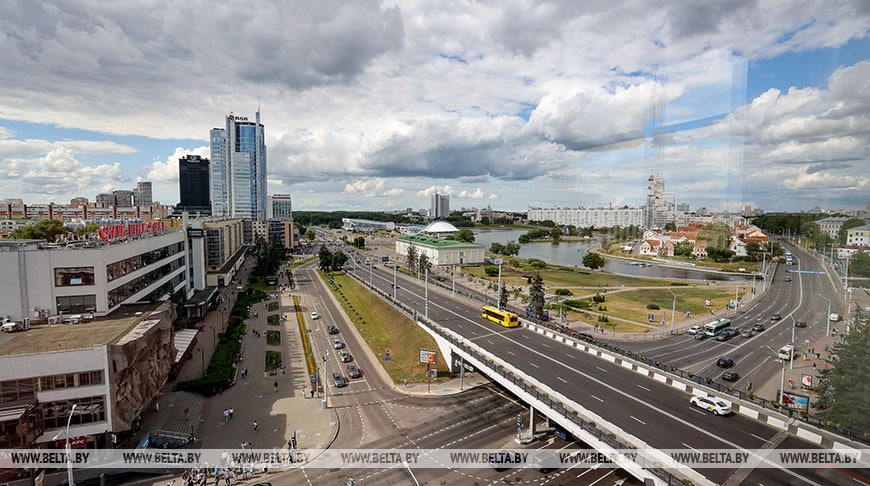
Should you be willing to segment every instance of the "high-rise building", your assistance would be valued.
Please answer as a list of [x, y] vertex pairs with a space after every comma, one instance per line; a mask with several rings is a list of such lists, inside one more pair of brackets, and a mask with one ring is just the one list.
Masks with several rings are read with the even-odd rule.
[[71, 206], [85, 205], [89, 205], [89, 201], [87, 197], [79, 196], [77, 197], [71, 198], [70, 203]]
[[113, 190], [112, 194], [114, 197], [114, 206], [119, 207], [133, 207], [133, 190]]
[[662, 228], [665, 224], [674, 222], [675, 218], [675, 198], [674, 193], [665, 193], [665, 180], [662, 175], [657, 174], [649, 176], [648, 183], [646, 201], [646, 227], [651, 228], [655, 227]]
[[179, 159], [179, 178], [180, 200], [177, 210], [210, 214], [212, 209], [210, 195], [210, 160], [197, 155], [188, 155]]
[[290, 194], [276, 194], [267, 196], [267, 220], [292, 220], [292, 199]]
[[260, 121], [260, 114], [257, 110], [254, 122], [248, 121], [247, 117], [236, 116], [231, 113], [227, 116], [225, 128], [213, 128], [210, 133], [211, 147], [211, 203], [213, 216], [260, 220], [266, 220], [266, 148], [264, 140], [264, 128]]
[[153, 203], [152, 194], [152, 182], [148, 181], [139, 181], [133, 191], [133, 206], [148, 207]]
[[444, 218], [448, 217], [450, 213], [449, 206], [449, 195], [441, 195], [437, 193], [432, 195], [431, 203], [430, 216], [432, 218]]

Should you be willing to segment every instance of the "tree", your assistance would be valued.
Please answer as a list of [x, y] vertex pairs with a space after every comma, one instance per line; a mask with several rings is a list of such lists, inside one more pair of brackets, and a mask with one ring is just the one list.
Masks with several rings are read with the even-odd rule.
[[303, 238], [310, 243], [311, 242], [315, 239], [315, 232], [311, 229], [310, 228], [305, 231]]
[[362, 236], [358, 236], [353, 239], [353, 245], [355, 248], [362, 249], [366, 247], [365, 238]]
[[475, 241], [475, 236], [472, 230], [468, 229], [461, 229], [454, 234], [453, 239], [457, 240], [471, 243]]
[[558, 228], [555, 227], [550, 230], [550, 236], [553, 240], [555, 242], [559, 242], [561, 238], [562, 234], [562, 231]]
[[497, 242], [493, 242], [492, 244], [491, 242], [490, 252], [493, 253], [498, 254], [502, 254], [505, 248], [502, 244]]
[[410, 245], [407, 251], [406, 257], [407, 265], [409, 269], [414, 269], [417, 264], [417, 257], [418, 255], [416, 247], [414, 245]]
[[606, 263], [605, 258], [596, 252], [592, 251], [587, 251], [582, 260], [583, 265], [593, 270], [603, 267]]
[[509, 241], [504, 247], [502, 254], [506, 256], [514, 256], [518, 255], [521, 247], [519, 244], [513, 241]]
[[69, 232], [69, 229], [64, 225], [63, 221], [54, 219], [48, 220], [41, 220], [34, 224], [19, 228], [11, 232], [7, 237], [11, 239], [43, 239], [51, 242], [55, 242], [58, 236]]
[[675, 245], [674, 256], [691, 257], [694, 247], [693, 243], [687, 242], [680, 242]]
[[529, 302], [529, 308], [535, 313], [542, 316], [545, 302], [543, 284], [543, 280], [538, 272], [532, 279], [532, 281], [529, 292], [530, 301]]
[[421, 253], [418, 258], [418, 270], [420, 274], [425, 274], [431, 270], [432, 264], [427, 254]]
[[837, 356], [836, 361], [829, 359], [825, 361], [831, 366], [821, 371], [818, 391], [819, 397], [815, 405], [825, 419], [839, 425], [856, 429], [865, 433], [870, 432], [870, 403], [867, 399], [870, 394], [870, 383], [866, 378], [870, 361], [870, 326], [863, 325], [855, 327], [842, 341], [834, 344], [831, 355]]
[[347, 262], [348, 258], [346, 254], [340, 250], [333, 253], [330, 262], [330, 268], [334, 271], [338, 271], [342, 269], [343, 265]]
[[508, 296], [506, 286], [502, 285], [499, 291], [498, 300], [500, 309], [505, 309], [507, 305], [508, 300]]
[[99, 225], [95, 223], [88, 223], [83, 226], [75, 229], [74, 234], [81, 236], [86, 235], [97, 232], [99, 228]]
[[850, 276], [857, 277], [870, 278], [870, 254], [862, 252], [855, 253], [850, 259], [848, 270]]
[[323, 272], [329, 272], [332, 264], [332, 254], [324, 244], [320, 248], [318, 255], [319, 262], [318, 263], [319, 269]]
[[664, 230], [667, 231], [676, 231], [676, 227], [675, 223], [671, 222], [669, 222], [664, 225]]

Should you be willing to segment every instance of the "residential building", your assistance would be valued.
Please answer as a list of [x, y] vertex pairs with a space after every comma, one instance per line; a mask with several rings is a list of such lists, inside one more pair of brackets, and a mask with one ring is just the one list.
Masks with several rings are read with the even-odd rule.
[[179, 159], [179, 178], [180, 202], [176, 207], [176, 211], [183, 212], [198, 213], [202, 215], [210, 215], [212, 210], [210, 194], [211, 187], [210, 182], [210, 176], [211, 164], [209, 159], [196, 155], [187, 155]]
[[264, 128], [260, 121], [260, 114], [257, 110], [254, 122], [248, 121], [247, 117], [230, 114], [225, 118], [225, 128], [215, 128], [211, 130], [211, 193], [212, 215], [218, 217], [228, 217], [262, 221], [266, 219], [266, 148], [264, 140]]
[[848, 229], [847, 234], [846, 245], [849, 246], [870, 247], [870, 225], [866, 224], [858, 227]]
[[267, 196], [267, 214], [266, 218], [270, 220], [292, 220], [292, 198], [290, 194], [274, 194]]
[[649, 228], [656, 227], [663, 228], [666, 224], [675, 222], [675, 198], [674, 193], [665, 192], [665, 180], [663, 176], [659, 174], [655, 174], [648, 177], [648, 182], [646, 200], [646, 222], [645, 227]]
[[579, 228], [593, 227], [597, 228], [618, 226], [623, 227], [633, 226], [645, 227], [645, 210], [641, 208], [632, 208], [626, 206], [619, 208], [587, 208], [583, 207], [569, 208], [541, 208], [529, 207], [527, 215], [528, 221], [552, 221], [561, 227], [570, 225]]
[[828, 217], [814, 221], [817, 226], [818, 225], [820, 230], [832, 238], [837, 238], [843, 223], [850, 219], [849, 217]]
[[152, 192], [152, 182], [148, 181], [138, 181], [135, 189], [133, 189], [133, 206], [148, 207], [153, 203]]
[[111, 192], [114, 197], [114, 201], [113, 206], [125, 208], [134, 206], [133, 202], [134, 194], [133, 190], [115, 190]]

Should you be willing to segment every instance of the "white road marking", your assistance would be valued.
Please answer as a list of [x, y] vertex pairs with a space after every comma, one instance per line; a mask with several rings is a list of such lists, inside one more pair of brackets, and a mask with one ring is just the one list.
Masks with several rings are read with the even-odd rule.
[[646, 423], [639, 419], [633, 416], [631, 416], [629, 417], [636, 421], [644, 425], [646, 425]]

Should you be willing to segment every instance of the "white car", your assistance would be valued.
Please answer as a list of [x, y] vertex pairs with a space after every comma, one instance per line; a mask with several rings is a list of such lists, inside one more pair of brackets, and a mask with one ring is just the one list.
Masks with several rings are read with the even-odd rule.
[[312, 312], [311, 314], [311, 318], [312, 320], [316, 320], [320, 318], [319, 314], [316, 312]]
[[698, 407], [711, 412], [715, 415], [729, 415], [731, 411], [730, 403], [715, 397], [706, 397], [694, 396], [690, 399], [690, 403]]
[[693, 326], [689, 328], [688, 333], [690, 335], [695, 335], [702, 331], [702, 327], [700, 326]]

